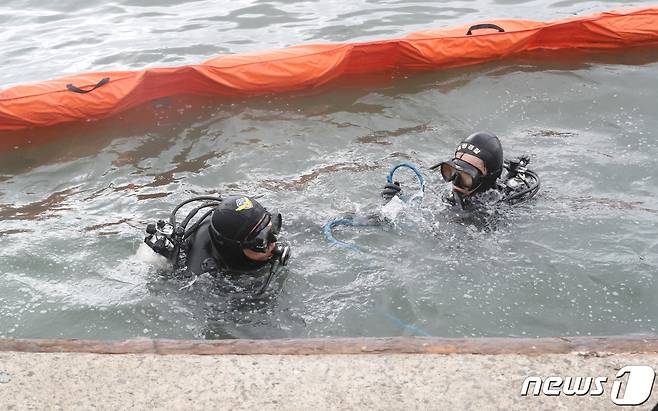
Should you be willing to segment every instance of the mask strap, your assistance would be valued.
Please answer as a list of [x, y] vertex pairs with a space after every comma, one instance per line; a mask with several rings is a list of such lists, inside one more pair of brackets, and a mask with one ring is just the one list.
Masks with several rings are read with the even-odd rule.
[[[269, 212], [266, 212], [261, 218], [259, 221], [251, 230], [247, 235], [243, 241], [244, 242], [248, 242], [247, 238], [248, 239], [251, 237], [252, 240], [258, 233], [267, 227], [267, 226], [271, 221], [272, 220]], [[256, 230], [262, 225], [265, 220], [265, 219], [269, 219], [267, 223], [260, 230]], [[254, 235], [253, 237], [251, 236]]]
[[214, 226], [211, 221], [210, 225], [211, 233], [215, 236], [222, 242], [237, 244], [237, 245], [241, 246], [241, 242], [239, 241], [233, 240], [226, 237], [221, 234]]

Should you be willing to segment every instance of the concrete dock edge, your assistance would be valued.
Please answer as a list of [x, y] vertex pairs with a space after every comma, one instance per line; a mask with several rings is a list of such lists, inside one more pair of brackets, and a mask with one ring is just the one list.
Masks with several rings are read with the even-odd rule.
[[[613, 402], [615, 382], [622, 388], [615, 400], [623, 401], [630, 374], [616, 376], [626, 366], [643, 366], [658, 370], [658, 337], [475, 338], [459, 339], [423, 337], [303, 339], [293, 340], [218, 340], [210, 341], [137, 339], [122, 341], [0, 339], [0, 409], [231, 409], [323, 410], [330, 409], [452, 410], [457, 409], [503, 410], [522, 409], [653, 409], [658, 402], [656, 383], [649, 387], [651, 396], [642, 405], [620, 407]], [[577, 377], [605, 378], [602, 394], [567, 395], [566, 381]], [[565, 383], [547, 388], [546, 380], [538, 395], [533, 395], [533, 384], [526, 395], [520, 395], [527, 377], [560, 377]]]

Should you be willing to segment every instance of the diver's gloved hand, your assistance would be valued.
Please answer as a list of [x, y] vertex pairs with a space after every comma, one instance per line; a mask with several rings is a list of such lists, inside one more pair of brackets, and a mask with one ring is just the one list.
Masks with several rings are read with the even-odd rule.
[[389, 200], [393, 198], [395, 196], [401, 193], [401, 187], [399, 182], [395, 181], [394, 183], [388, 183], [385, 185], [383, 190], [381, 194], [382, 196], [385, 200]]

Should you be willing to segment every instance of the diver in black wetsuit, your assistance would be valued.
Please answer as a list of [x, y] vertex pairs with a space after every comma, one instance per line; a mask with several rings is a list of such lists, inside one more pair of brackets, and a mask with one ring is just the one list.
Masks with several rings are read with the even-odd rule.
[[[156, 224], [148, 224], [145, 243], [157, 253], [167, 258], [175, 269], [183, 269], [190, 275], [199, 275], [208, 273], [214, 276], [233, 273], [247, 273], [255, 276], [262, 275], [262, 269], [269, 264], [270, 270], [257, 294], [262, 294], [281, 267], [287, 264], [290, 254], [290, 246], [276, 241], [281, 227], [282, 219], [279, 213], [272, 214], [254, 199], [246, 196], [235, 196], [226, 198], [205, 196], [191, 199], [179, 204], [173, 211], [168, 223], [161, 220]], [[183, 206], [196, 201], [204, 203], [192, 210], [179, 225], [176, 221], [176, 214]], [[210, 208], [194, 224], [187, 228], [191, 220], [204, 208]]]
[[[443, 197], [444, 202], [461, 210], [473, 210], [479, 207], [499, 202], [513, 204], [530, 199], [539, 191], [540, 182], [538, 175], [527, 168], [529, 157], [522, 157], [517, 160], [504, 161], [502, 145], [496, 135], [485, 132], [478, 132], [469, 136], [458, 145], [453, 159], [436, 164], [429, 169], [433, 170], [439, 169], [444, 180], [452, 183], [452, 193]], [[397, 182], [386, 184], [381, 196], [388, 200], [401, 193], [401, 185]]]

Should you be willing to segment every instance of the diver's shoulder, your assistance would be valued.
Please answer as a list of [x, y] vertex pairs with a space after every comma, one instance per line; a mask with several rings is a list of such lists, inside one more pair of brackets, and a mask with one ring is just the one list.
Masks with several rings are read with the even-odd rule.
[[205, 219], [186, 241], [184, 249], [185, 257], [185, 266], [188, 273], [199, 275], [211, 271], [216, 272], [220, 271], [220, 265], [214, 256], [212, 250], [212, 241], [208, 227], [210, 223], [210, 219]]

